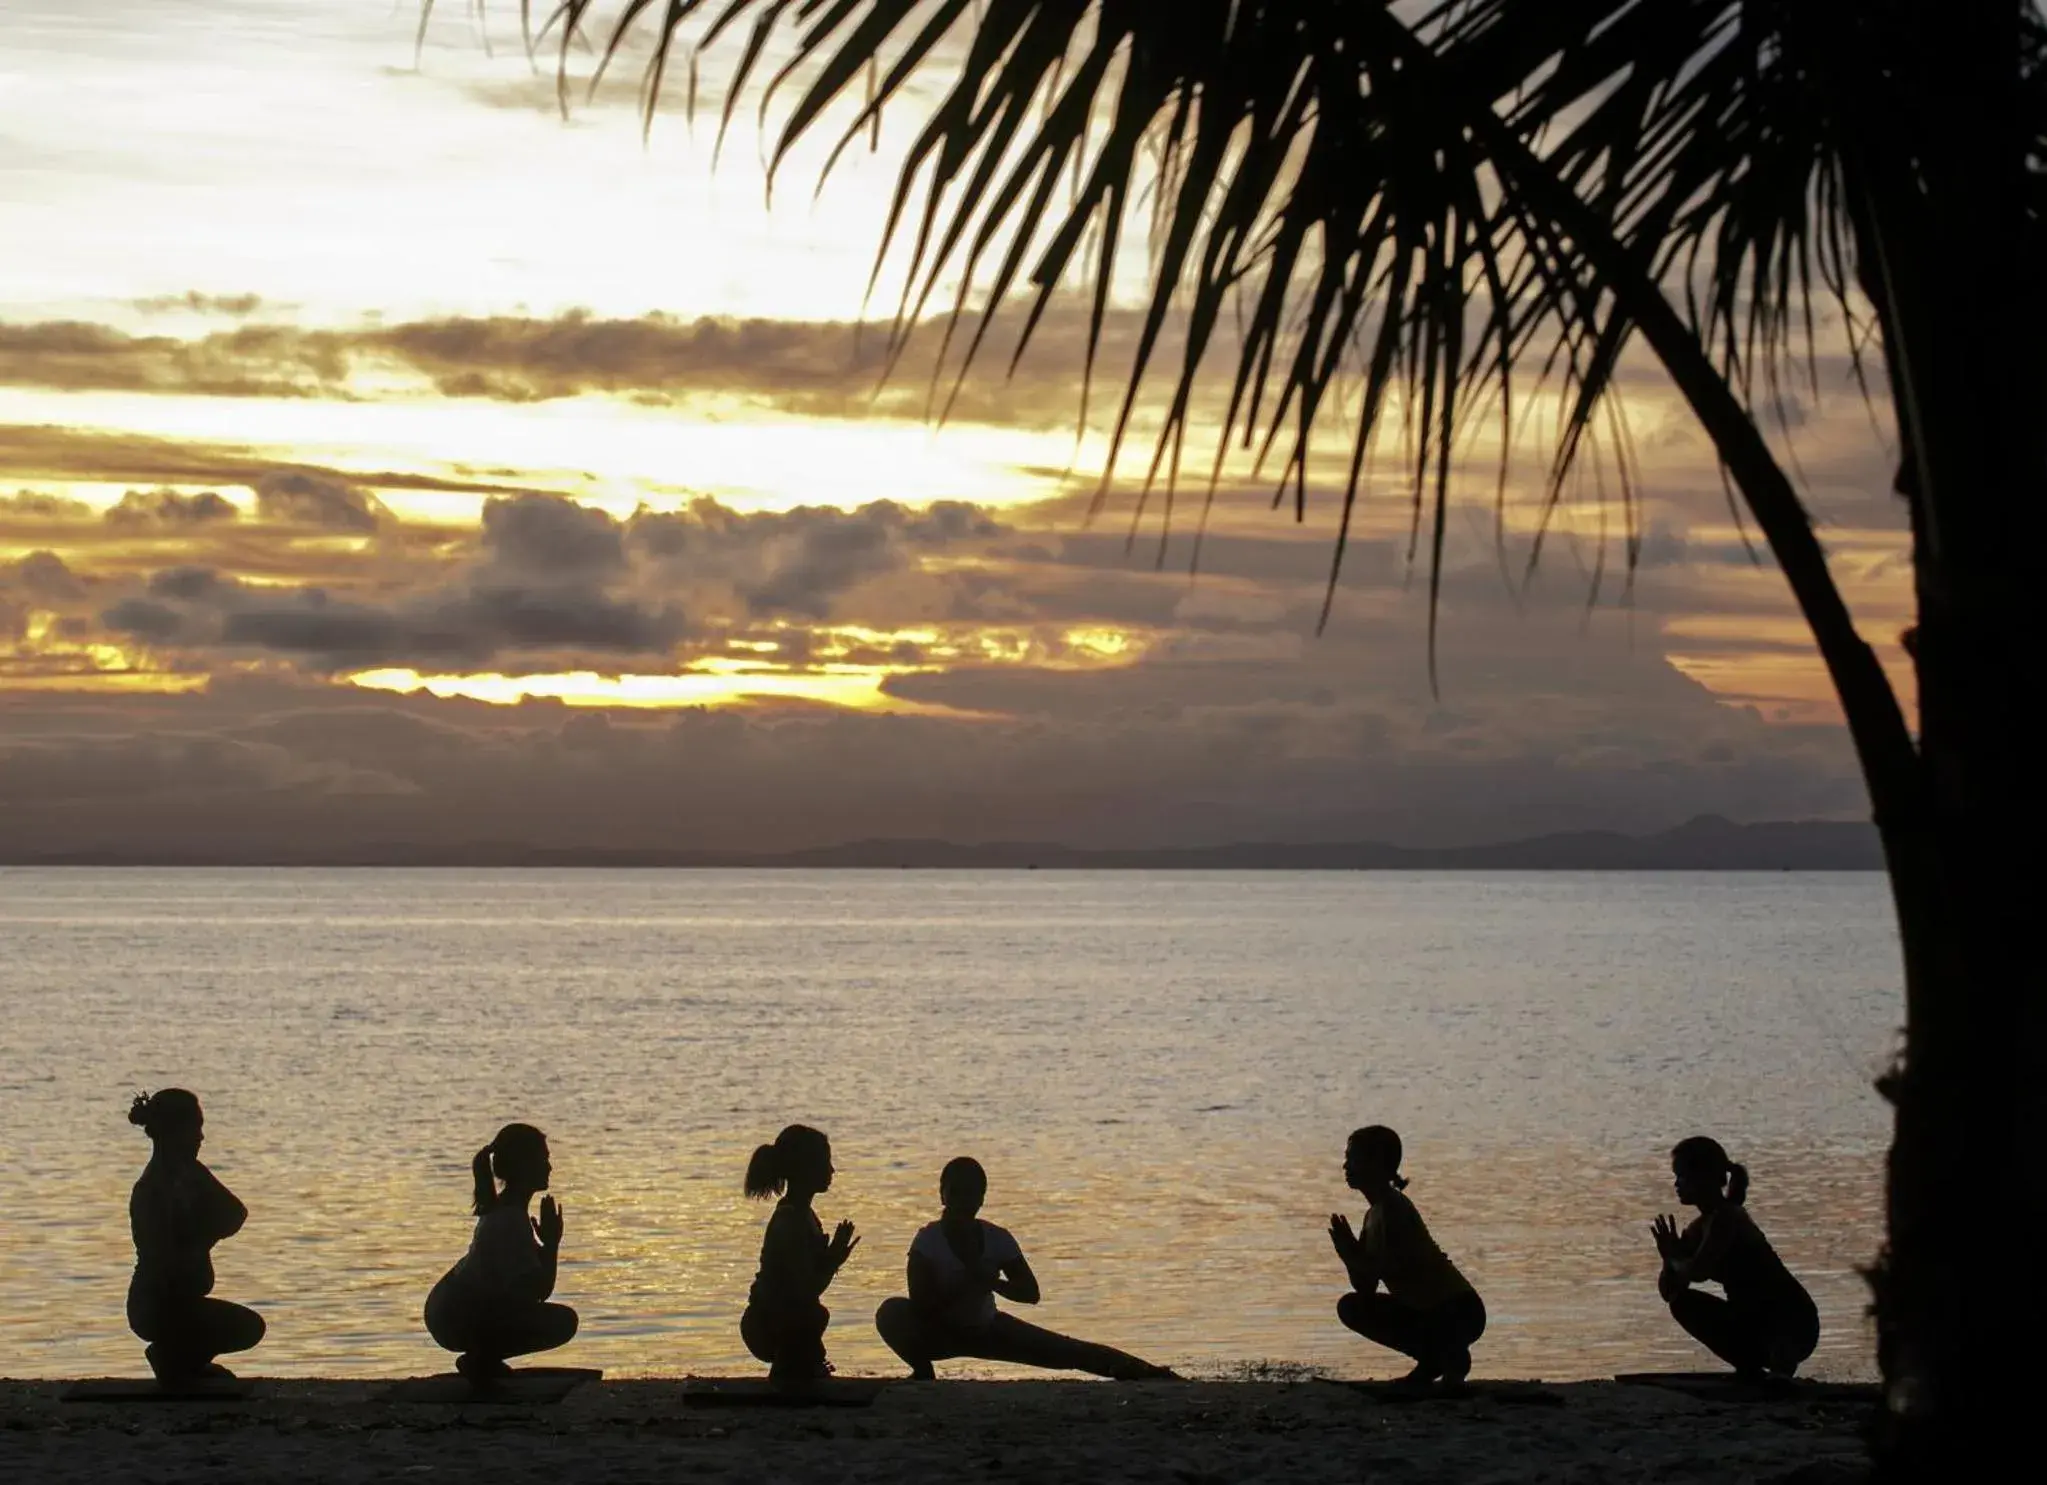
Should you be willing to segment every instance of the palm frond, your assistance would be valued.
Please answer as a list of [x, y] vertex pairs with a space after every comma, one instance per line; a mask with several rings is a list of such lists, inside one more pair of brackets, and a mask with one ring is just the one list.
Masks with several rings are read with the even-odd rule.
[[[1343, 408], [1350, 445], [1330, 578], [1333, 593], [1370, 455], [1391, 412], [1414, 431], [1407, 457], [1411, 553], [1430, 569], [1432, 632], [1454, 468], [1485, 418], [1502, 452], [1493, 477], [1497, 529], [1503, 530], [1508, 451], [1522, 441], [1538, 391], [1556, 399], [1546, 497], [1531, 560], [1577, 464], [1596, 445], [1611, 456], [1632, 572], [1635, 504], [1626, 430], [1610, 403], [1634, 314], [1551, 217], [1507, 185], [1484, 139], [1501, 126], [1640, 262], [1644, 282], [1672, 287], [1700, 340], [1746, 406], [1784, 411], [1792, 371], [1818, 390], [1819, 304], [1841, 318], [1858, 371], [1870, 331], [1859, 324], [1854, 131], [1890, 78], [1905, 77], [1921, 6], [1895, 0], [1435, 0], [1421, 7], [1365, 0], [625, 0], [603, 41], [604, 66], [636, 28], [648, 36], [642, 103], [651, 124], [673, 53], [685, 51], [693, 81], [700, 47], [745, 32], [721, 110], [721, 134], [780, 31], [791, 55], [760, 92], [763, 119], [781, 89], [793, 98], [772, 132], [771, 169], [833, 118], [832, 162], [862, 137], [921, 72], [951, 69], [909, 146], [877, 259], [904, 277], [892, 332], [895, 351], [951, 282], [943, 339], [959, 376], [980, 357], [1004, 307], [1021, 305], [1011, 366], [1063, 295], [1084, 295], [1083, 414], [1102, 349], [1126, 217], [1151, 192], [1153, 241], [1134, 352], [1112, 424], [1100, 504], [1155, 381], [1164, 405], [1133, 517], [1163, 488], [1162, 551], [1206, 367], [1229, 365], [1208, 498], [1231, 448], [1245, 452], [1304, 515], [1316, 438]], [[2038, 0], [2018, 10], [2033, 134], [2028, 211], [2047, 199], [2047, 68]], [[595, 0], [561, 0], [540, 30], [566, 49], [594, 23]]]
[[[794, 30], [793, 55], [769, 89], [804, 78], [773, 139], [776, 165], [867, 77], [868, 93], [842, 125], [832, 158], [872, 126], [917, 71], [943, 54], [961, 58], [943, 94], [910, 145], [877, 264], [896, 261], [905, 284], [893, 325], [896, 349], [948, 280], [960, 285], [943, 313], [947, 346], [960, 337], [959, 375], [981, 355], [1000, 310], [1014, 298], [1024, 307], [1013, 353], [1019, 356], [1056, 300], [1076, 287], [1088, 297], [1084, 384], [1093, 384], [1126, 215], [1147, 187], [1155, 193], [1154, 248], [1136, 344], [1111, 429], [1101, 500], [1114, 476], [1171, 332], [1180, 344], [1135, 515], [1161, 487], [1169, 508], [1196, 415], [1196, 390], [1212, 356], [1235, 361], [1208, 486], [1211, 500], [1227, 447], [1246, 451], [1305, 515], [1312, 450], [1348, 372], [1360, 373], [1330, 581], [1333, 592], [1371, 448], [1390, 407], [1415, 421], [1408, 468], [1411, 531], [1438, 594], [1453, 470], [1480, 408], [1495, 421], [1501, 450], [1512, 446], [1523, 382], [1550, 383], [1567, 406], [1550, 480], [1553, 498], [1594, 429], [1625, 332], [1609, 306], [1585, 291], [1569, 251], [1512, 203], [1441, 91], [1418, 83], [1387, 42], [1388, 27], [1409, 27], [1380, 5], [1185, 0], [1167, 9], [1130, 0], [961, 0], [724, 0], [702, 37], [680, 40], [702, 0], [669, 0], [656, 20], [649, 4], [627, 4], [604, 48], [614, 53], [626, 28], [645, 22], [653, 48], [643, 103], [651, 109], [670, 48], [706, 45], [745, 16], [753, 22], [723, 107], [726, 121], [778, 25]], [[1473, 70], [1504, 68], [1506, 32], [1483, 25], [1467, 43], [1477, 8], [1460, 0], [1426, 16], [1413, 31]], [[1548, 36], [1588, 31], [1621, 6], [1618, 0], [1555, 0]], [[564, 45], [591, 20], [592, 0], [564, 0], [548, 25]]]

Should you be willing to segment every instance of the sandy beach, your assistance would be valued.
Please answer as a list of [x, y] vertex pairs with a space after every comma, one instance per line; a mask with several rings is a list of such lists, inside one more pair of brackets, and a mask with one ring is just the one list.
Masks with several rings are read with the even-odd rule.
[[378, 1397], [385, 1383], [328, 1381], [255, 1382], [248, 1400], [234, 1403], [65, 1403], [60, 1382], [0, 1382], [0, 1474], [21, 1481], [335, 1481], [487, 1479], [497, 1482], [621, 1481], [1156, 1481], [1182, 1485], [1261, 1480], [1777, 1482], [1781, 1485], [1828, 1485], [1863, 1479], [1860, 1431], [1874, 1395], [1832, 1388], [1774, 1401], [1711, 1401], [1654, 1388], [1606, 1382], [1399, 1404], [1319, 1380], [1113, 1384], [1082, 1382], [949, 1382], [889, 1386], [870, 1407], [854, 1409], [685, 1408], [677, 1379], [585, 1384], [558, 1404], [467, 1407], [394, 1402]]

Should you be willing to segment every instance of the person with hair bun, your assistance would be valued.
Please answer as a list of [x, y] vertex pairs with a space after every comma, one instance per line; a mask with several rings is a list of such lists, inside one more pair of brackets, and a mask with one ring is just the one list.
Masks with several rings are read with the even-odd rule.
[[1361, 1234], [1354, 1233], [1345, 1215], [1331, 1215], [1330, 1239], [1354, 1286], [1338, 1303], [1338, 1317], [1345, 1326], [1370, 1340], [1412, 1358], [1416, 1365], [1402, 1381], [1415, 1386], [1460, 1386], [1472, 1368], [1471, 1346], [1483, 1335], [1488, 1318], [1480, 1296], [1433, 1239], [1425, 1222], [1404, 1191], [1408, 1181], [1398, 1173], [1404, 1152], [1398, 1133], [1381, 1125], [1357, 1129], [1347, 1142], [1344, 1169], [1347, 1186], [1362, 1193], [1370, 1203]]
[[962, 1155], [945, 1164], [938, 1183], [943, 1215], [917, 1232], [907, 1258], [908, 1296], [885, 1300], [874, 1317], [878, 1332], [919, 1380], [935, 1380], [934, 1361], [963, 1357], [1080, 1372], [1121, 1380], [1173, 1378], [1173, 1371], [1111, 1347], [1079, 1340], [1027, 1323], [997, 1308], [996, 1295], [1022, 1305], [1037, 1305], [1041, 1289], [1015, 1238], [1006, 1230], [979, 1217], [987, 1190], [987, 1174], [979, 1161]]
[[159, 1381], [175, 1384], [232, 1377], [216, 1357], [251, 1349], [263, 1339], [267, 1328], [261, 1315], [245, 1306], [210, 1297], [216, 1280], [211, 1249], [243, 1228], [248, 1210], [198, 1158], [204, 1140], [202, 1107], [194, 1093], [173, 1087], [135, 1097], [128, 1112], [129, 1122], [143, 1129], [152, 1142], [152, 1156], [130, 1195], [129, 1215], [137, 1262], [127, 1295], [126, 1316], [133, 1332], [146, 1343], [145, 1358]]
[[[1662, 1261], [1658, 1290], [1681, 1327], [1746, 1379], [1790, 1378], [1816, 1348], [1820, 1332], [1818, 1313], [1810, 1294], [1782, 1261], [1744, 1206], [1750, 1176], [1714, 1139], [1698, 1135], [1681, 1141], [1670, 1154], [1676, 1197], [1701, 1214], [1680, 1233], [1673, 1216], [1661, 1215], [1652, 1223], [1651, 1232]], [[1692, 1286], [1717, 1281], [1725, 1298], [1701, 1292]]]
[[851, 1222], [842, 1220], [829, 1240], [813, 1208], [814, 1197], [830, 1189], [835, 1174], [828, 1137], [814, 1128], [797, 1124], [785, 1127], [772, 1143], [759, 1145], [748, 1162], [744, 1180], [745, 1195], [758, 1201], [779, 1197], [764, 1234], [759, 1266], [740, 1325], [741, 1336], [751, 1355], [768, 1364], [772, 1381], [794, 1383], [822, 1380], [831, 1373], [822, 1338], [831, 1318], [820, 1298], [859, 1242]]
[[425, 1304], [424, 1324], [437, 1345], [458, 1353], [456, 1370], [476, 1382], [508, 1375], [507, 1359], [560, 1348], [576, 1335], [579, 1317], [572, 1307], [552, 1302], [564, 1225], [562, 1208], [551, 1195], [542, 1198], [537, 1218], [528, 1215], [532, 1198], [551, 1184], [551, 1156], [544, 1133], [529, 1124], [508, 1124], [472, 1159], [474, 1230], [469, 1250], [434, 1286]]

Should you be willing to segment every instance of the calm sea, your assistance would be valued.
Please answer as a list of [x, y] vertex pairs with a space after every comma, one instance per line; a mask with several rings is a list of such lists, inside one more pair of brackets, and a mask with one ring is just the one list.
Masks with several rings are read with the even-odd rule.
[[1872, 1348], [1856, 1269], [1878, 1246], [1885, 1110], [1871, 1089], [1900, 1013], [1894, 934], [1882, 878], [1870, 875], [900, 873], [0, 870], [0, 1123], [12, 1148], [0, 1240], [0, 1374], [39, 1376], [134, 1371], [140, 1355], [121, 1318], [130, 1250], [124, 1204], [147, 1144], [123, 1119], [132, 1090], [178, 1082], [200, 1092], [208, 1113], [207, 1159], [253, 1211], [246, 1230], [217, 1252], [221, 1294], [262, 1308], [271, 1337], [243, 1369], [274, 1375], [398, 1374], [442, 1367], [417, 1318], [428, 1285], [466, 1246], [467, 1161], [501, 1121], [529, 1119], [549, 1132], [568, 1227], [558, 1296], [582, 1310], [583, 1333], [562, 1359], [627, 1374], [748, 1367], [735, 1332], [764, 1217], [737, 1190], [749, 1148], [797, 1118], [832, 1134], [840, 1177], [819, 1212], [858, 1223], [864, 1243], [829, 1296], [840, 1371], [895, 1370], [871, 1327], [948, 1156], [972, 1152], [991, 1170], [989, 1216], [1016, 1231], [1044, 1283], [1038, 1321], [1200, 1370], [1287, 1359], [1364, 1375], [1396, 1368], [1334, 1324], [1342, 1278], [1324, 1233], [1332, 1209], [1360, 1210], [1338, 1173], [1345, 1133], [1362, 1122], [1390, 1122], [1406, 1136], [1412, 1195], [1492, 1310], [1480, 1371], [1570, 1379], [1701, 1360], [1659, 1308], [1647, 1223], [1671, 1204], [1665, 1152], [1683, 1134], [1713, 1132], [1753, 1168], [1752, 1211], [1820, 1301], [1823, 1374], [1868, 1375]]

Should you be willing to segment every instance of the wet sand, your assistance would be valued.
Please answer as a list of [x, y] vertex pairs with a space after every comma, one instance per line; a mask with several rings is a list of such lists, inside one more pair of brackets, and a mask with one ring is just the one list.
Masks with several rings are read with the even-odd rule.
[[1826, 1389], [1781, 1400], [1712, 1400], [1617, 1382], [1557, 1384], [1542, 1391], [1398, 1404], [1319, 1380], [1118, 1384], [1064, 1381], [897, 1383], [864, 1409], [711, 1409], [684, 1407], [681, 1380], [629, 1380], [582, 1385], [559, 1404], [455, 1407], [381, 1400], [379, 1382], [254, 1381], [249, 1399], [233, 1403], [81, 1403], [60, 1401], [63, 1382], [0, 1382], [0, 1476], [21, 1481], [333, 1481], [652, 1482], [695, 1481], [1154, 1481], [1182, 1485], [1261, 1480], [1772, 1482], [1782, 1485], [1840, 1485], [1865, 1478], [1860, 1436], [1875, 1390]]

